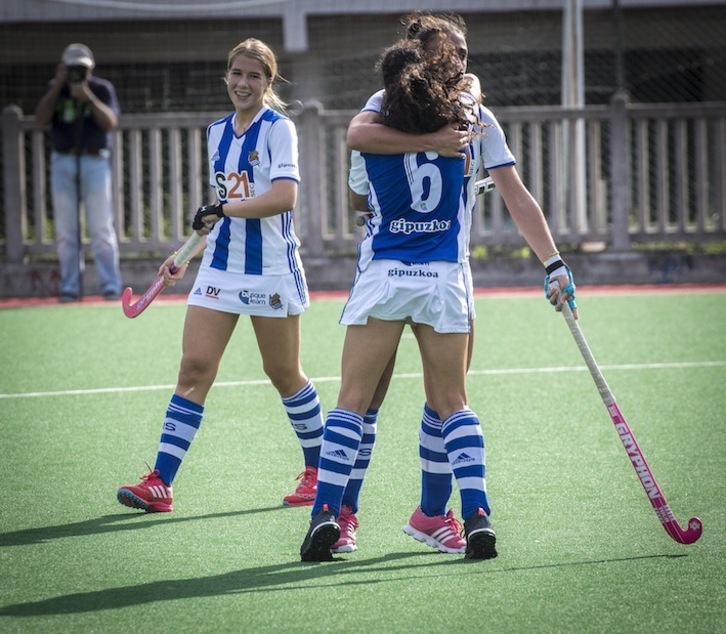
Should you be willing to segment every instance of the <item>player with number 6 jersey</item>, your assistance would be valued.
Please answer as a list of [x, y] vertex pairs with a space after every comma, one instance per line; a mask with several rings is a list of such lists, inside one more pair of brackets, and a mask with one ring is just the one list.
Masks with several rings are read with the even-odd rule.
[[373, 214], [368, 223], [368, 232], [360, 247], [359, 268], [364, 270], [371, 260], [399, 260], [414, 263], [427, 263], [433, 261], [462, 262], [466, 257], [468, 234], [462, 195], [464, 173], [461, 159], [443, 157], [434, 152], [384, 156], [362, 154], [370, 184], [370, 199]]
[[[463, 194], [465, 158], [425, 151], [390, 154], [362, 153], [370, 188], [369, 201], [374, 215], [366, 221], [368, 232], [361, 246], [357, 274], [340, 322], [347, 326], [342, 363], [342, 380], [336, 407], [328, 411], [319, 467], [318, 490], [311, 514], [310, 526], [299, 551], [302, 561], [329, 561], [339, 549], [345, 493], [363, 441], [365, 417], [382, 376], [396, 350], [405, 324], [414, 324], [418, 331], [417, 340], [422, 360], [428, 401], [441, 416], [448, 459], [460, 489], [465, 527], [465, 557], [479, 559], [496, 557], [496, 537], [488, 518], [490, 508], [486, 491], [483, 437], [477, 415], [468, 408], [465, 387], [466, 364], [471, 315], [469, 268], [465, 263], [468, 232]], [[404, 40], [384, 51], [381, 62], [385, 93], [381, 110], [384, 124], [405, 132], [431, 132], [445, 125], [468, 126], [471, 110], [460, 99], [466, 88], [461, 62], [454, 45], [446, 40], [436, 54], [428, 54], [420, 41]]]
[[[516, 165], [516, 161], [508, 146], [501, 126], [489, 109], [472, 101], [471, 107], [475, 114], [469, 128], [473, 138], [464, 149], [464, 161], [463, 166], [464, 180], [456, 226], [462, 230], [457, 233], [456, 256], [453, 260], [452, 243], [440, 255], [448, 261], [467, 261], [469, 255], [471, 217], [476, 199], [474, 184], [482, 166], [487, 170]], [[395, 175], [390, 175], [392, 186], [385, 191], [383, 199], [375, 192], [371, 192], [369, 183], [374, 174], [351, 176], [352, 182], [358, 181], [362, 183], [361, 193], [368, 196], [374, 211], [389, 207], [397, 202], [395, 196], [405, 195], [405, 190], [400, 187], [400, 182], [408, 182], [413, 191], [420, 187], [430, 187], [431, 191], [427, 195], [427, 204], [431, 209], [431, 198], [438, 195], [436, 190], [442, 183], [431, 168], [415, 171], [410, 164], [402, 167], [407, 172], [403, 181], [396, 179]], [[393, 226], [381, 225], [375, 214], [370, 220], [369, 232], [373, 239], [362, 244], [361, 253], [372, 259], [379, 259], [386, 256], [391, 231], [406, 231], [405, 226], [395, 222]], [[362, 112], [380, 113], [384, 92], [380, 90], [369, 98]], [[372, 168], [370, 159], [357, 164], [360, 173], [373, 169], [380, 172], [380, 166]], [[381, 162], [381, 155], [370, 155], [376, 163]], [[387, 161], [398, 160], [398, 156], [388, 156]], [[461, 159], [457, 159], [459, 172], [462, 169]], [[425, 254], [421, 254], [417, 261], [425, 261]], [[427, 156], [439, 156], [434, 152], [428, 152]], [[414, 227], [409, 225], [408, 230], [412, 235]], [[447, 195], [452, 196], [457, 192], [447, 191]], [[421, 179], [419, 183], [412, 182], [413, 178]], [[409, 246], [416, 248], [415, 239]], [[368, 155], [360, 153], [363, 159]], [[397, 247], [402, 246], [395, 240]]]
[[[478, 134], [475, 143], [470, 139], [468, 131], [448, 125], [432, 133], [406, 133], [380, 123], [384, 91], [380, 90], [369, 99], [362, 110], [350, 123], [348, 134], [361, 126], [380, 138], [370, 146], [367, 131], [358, 147], [351, 154], [349, 185], [352, 209], [362, 213], [357, 222], [362, 226], [372, 215], [369, 203], [369, 180], [361, 150], [376, 154], [392, 154], [435, 150], [444, 156], [463, 157], [464, 189], [461, 193], [464, 205], [464, 219], [460, 225], [469, 230], [478, 191], [475, 182], [484, 155], [488, 167], [514, 164], [514, 158], [508, 148], [501, 128], [487, 109], [477, 110], [482, 98], [480, 82], [475, 75], [465, 72], [461, 99], [472, 111], [469, 117], [472, 129], [474, 123], [487, 127], [487, 135]], [[442, 423], [436, 412], [424, 403], [421, 425], [422, 493], [420, 506], [416, 509], [404, 531], [442, 552], [455, 553], [464, 552], [466, 544], [461, 536], [461, 526], [452, 509], [447, 513], [446, 508], [452, 489], [452, 472], [441, 472], [448, 463], [439, 434]], [[341, 529], [341, 538], [333, 547], [333, 552], [348, 552], [357, 549], [356, 538], [360, 493], [375, 445], [378, 418], [395, 366], [395, 353], [382, 376], [363, 422], [364, 435], [359, 456], [343, 496], [341, 514], [338, 519]], [[465, 21], [455, 13], [433, 14], [415, 11], [401, 21], [406, 27], [406, 39], [420, 41], [426, 54], [436, 56], [445, 42], [456, 50], [462, 70], [466, 70], [468, 51]], [[471, 288], [467, 310], [471, 320], [469, 334], [467, 368], [473, 351], [475, 307]], [[458, 244], [467, 250], [464, 279], [471, 283], [468, 258], [468, 246], [459, 237]], [[412, 324], [412, 332], [417, 336], [418, 328]], [[480, 142], [486, 140], [488, 147], [484, 148]]]
[[[483, 166], [489, 173], [488, 179], [495, 185], [522, 236], [545, 266], [548, 279], [559, 276], [563, 293], [551, 294], [548, 282], [547, 298], [559, 311], [565, 301], [574, 303], [574, 286], [569, 270], [562, 261], [551, 236], [541, 208], [517, 175], [514, 157], [507, 146], [503, 130], [491, 112], [480, 104], [482, 96], [478, 79], [465, 73], [469, 80], [467, 90], [477, 105], [480, 125], [444, 126], [432, 133], [403, 132], [382, 123], [382, 91], [373, 96], [348, 127], [347, 142], [353, 150], [349, 183], [353, 208], [364, 212], [361, 221], [368, 216], [368, 183], [360, 152], [387, 154], [434, 149], [445, 156], [458, 156], [465, 147], [469, 146], [465, 170], [465, 189], [463, 194], [470, 221], [475, 205], [477, 171]], [[447, 468], [447, 456], [442, 435], [443, 420], [427, 401], [424, 405], [419, 435], [422, 476], [421, 502], [404, 528], [405, 533], [444, 552], [459, 552], [465, 547], [459, 536], [460, 525], [452, 509], [447, 514], [446, 507], [452, 490], [452, 470]], [[468, 53], [465, 24], [461, 17], [450, 13], [437, 15], [416, 11], [403, 19], [408, 39], [420, 40], [429, 54], [436, 55], [442, 42], [447, 41], [456, 48], [465, 72]], [[359, 524], [356, 515], [360, 489], [371, 459], [367, 456], [354, 470], [356, 475], [344, 492], [343, 511], [340, 517], [341, 541], [354, 542], [356, 534], [348, 528]], [[374, 414], [376, 422], [393, 370], [394, 354], [379, 384], [364, 423]], [[366, 447], [373, 448], [375, 441], [376, 425], [369, 425], [364, 438]], [[471, 321], [468, 364], [473, 350], [474, 304], [470, 304]], [[424, 377], [427, 397], [431, 389]], [[415, 326], [411, 329], [416, 335], [419, 329]], [[332, 552], [339, 552], [337, 543]]]

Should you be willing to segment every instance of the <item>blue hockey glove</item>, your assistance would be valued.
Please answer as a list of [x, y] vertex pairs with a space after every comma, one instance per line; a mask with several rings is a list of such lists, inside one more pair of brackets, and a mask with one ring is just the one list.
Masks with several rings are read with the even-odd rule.
[[577, 306], [575, 298], [575, 292], [576, 288], [571, 270], [561, 259], [557, 259], [546, 267], [546, 274], [544, 282], [544, 290], [545, 296], [552, 305], [557, 305], [557, 300], [552, 298], [552, 293], [551, 288], [555, 286], [559, 287], [559, 283], [555, 278], [567, 275], [568, 283], [561, 291], [569, 296], [567, 302], [571, 310], [575, 310]]

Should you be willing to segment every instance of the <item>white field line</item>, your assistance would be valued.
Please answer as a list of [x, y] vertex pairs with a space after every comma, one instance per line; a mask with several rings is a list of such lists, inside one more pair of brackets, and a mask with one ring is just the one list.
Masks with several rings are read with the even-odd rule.
[[[0, 393], [0, 399], [13, 399], [113, 393], [136, 392], [162, 390], [174, 390], [176, 385], [156, 385], [51, 391], [39, 392], [11, 393]], [[603, 371], [702, 368], [726, 366], [726, 361], [705, 361], [701, 362], [685, 362], [607, 365], [599, 366]], [[588, 368], [584, 366], [563, 366], [559, 367], [521, 368], [481, 370], [470, 370], [467, 376], [493, 376], [579, 372], [587, 372]], [[270, 384], [269, 379], [255, 379], [238, 381], [223, 381], [215, 382], [214, 387], [244, 387]], [[422, 379], [422, 373], [400, 373], [392, 375], [394, 379]], [[313, 383], [340, 382], [340, 375], [329, 377], [315, 377], [311, 379]]]

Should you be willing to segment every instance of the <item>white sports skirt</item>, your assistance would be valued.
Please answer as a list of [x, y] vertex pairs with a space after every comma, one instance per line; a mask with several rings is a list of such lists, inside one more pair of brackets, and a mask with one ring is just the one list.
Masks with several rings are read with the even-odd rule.
[[427, 324], [440, 333], [469, 333], [471, 321], [475, 318], [470, 263], [433, 262], [425, 264], [407, 264], [394, 260], [372, 260], [364, 270], [359, 270], [339, 322], [344, 325], [365, 325], [369, 317], [390, 321], [404, 321], [409, 324]]
[[187, 300], [188, 305], [194, 305], [229, 313], [282, 318], [303, 313], [309, 306], [309, 300], [307, 284], [303, 271], [282, 275], [257, 275], [233, 274], [208, 267], [200, 267], [194, 284]]

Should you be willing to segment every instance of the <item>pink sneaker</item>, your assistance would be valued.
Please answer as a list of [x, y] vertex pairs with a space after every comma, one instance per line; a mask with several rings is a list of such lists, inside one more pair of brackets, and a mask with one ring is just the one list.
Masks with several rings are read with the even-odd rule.
[[449, 510], [447, 515], [430, 517], [425, 515], [419, 506], [411, 516], [408, 523], [403, 529], [404, 533], [442, 552], [449, 553], [464, 553], [467, 545], [461, 534], [461, 525], [454, 515], [453, 510]]
[[356, 530], [359, 525], [357, 518], [350, 507], [343, 505], [339, 516], [337, 520], [340, 527], [340, 537], [336, 543], [330, 548], [333, 553], [339, 553], [352, 552], [357, 550], [356, 539]]
[[141, 477], [141, 481], [135, 485], [124, 485], [117, 491], [117, 498], [120, 503], [131, 508], [141, 509], [147, 512], [172, 512], [172, 487], [167, 485], [160, 479], [158, 470], [153, 470]]
[[304, 471], [296, 477], [300, 482], [294, 492], [283, 499], [283, 506], [309, 506], [314, 504], [317, 491], [317, 469], [308, 465]]

